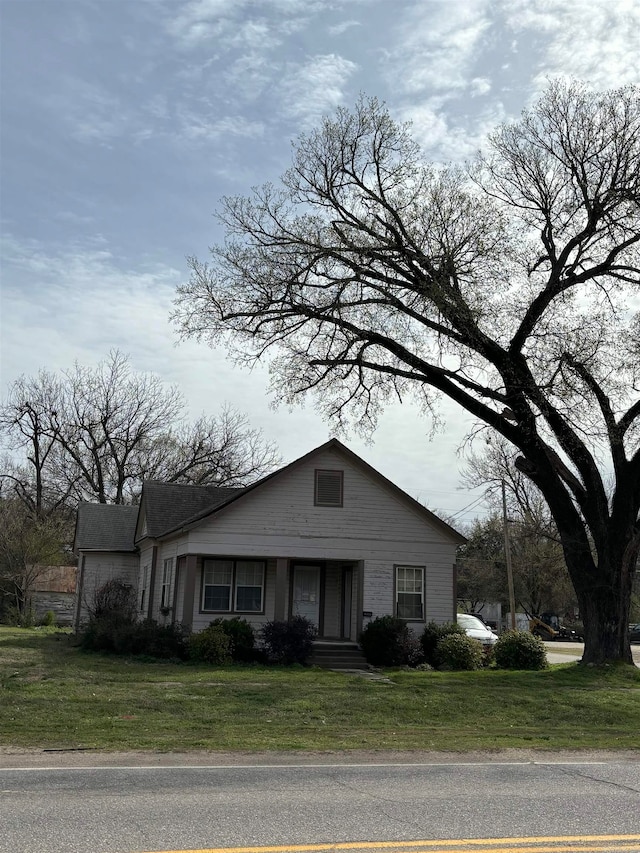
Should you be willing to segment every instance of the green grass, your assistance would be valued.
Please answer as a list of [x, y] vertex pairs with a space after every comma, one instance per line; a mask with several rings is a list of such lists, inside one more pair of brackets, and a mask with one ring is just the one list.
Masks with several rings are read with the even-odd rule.
[[220, 668], [125, 659], [84, 653], [74, 646], [70, 635], [51, 630], [0, 628], [0, 747], [48, 749], [261, 751], [266, 750], [493, 750], [505, 748], [640, 749], [640, 670], [632, 667], [583, 668], [569, 662], [539, 672], [484, 671], [454, 673], [387, 671], [391, 683], [316, 669], [248, 667]]

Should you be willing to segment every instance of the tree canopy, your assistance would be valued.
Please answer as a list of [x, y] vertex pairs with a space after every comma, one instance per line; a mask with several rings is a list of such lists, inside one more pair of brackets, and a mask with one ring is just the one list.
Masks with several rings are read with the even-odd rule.
[[180, 333], [213, 343], [226, 342], [233, 357], [245, 364], [270, 354], [274, 390], [287, 402], [312, 392], [324, 416], [373, 428], [381, 405], [412, 393], [430, 416], [444, 394], [511, 443], [519, 467], [543, 494], [556, 524], [585, 625], [585, 662], [631, 658], [626, 629], [632, 576], [640, 545], [640, 396], [640, 253], [640, 90], [635, 86], [595, 93], [580, 84], [557, 81], [516, 121], [501, 125], [490, 135], [485, 152], [465, 168], [426, 164], [408, 126], [396, 123], [377, 99], [361, 99], [353, 111], [342, 109], [295, 143], [292, 165], [278, 186], [267, 184], [248, 197], [225, 198], [220, 215], [227, 232], [224, 244], [213, 247], [210, 263], [191, 259], [191, 279], [178, 290], [174, 318]]
[[218, 415], [189, 422], [182, 414], [186, 404], [177, 388], [166, 386], [156, 375], [133, 372], [127, 356], [116, 350], [93, 369], [76, 364], [73, 369], [58, 375], [42, 370], [37, 377], [22, 377], [13, 383], [0, 410], [0, 431], [14, 455], [5, 457], [0, 476], [3, 494], [16, 495], [38, 517], [65, 506], [74, 508], [79, 499], [121, 504], [137, 501], [144, 479], [158, 479], [168, 482], [243, 486], [270, 472], [281, 461], [273, 443], [265, 440], [260, 430], [250, 427], [244, 415], [227, 406]]

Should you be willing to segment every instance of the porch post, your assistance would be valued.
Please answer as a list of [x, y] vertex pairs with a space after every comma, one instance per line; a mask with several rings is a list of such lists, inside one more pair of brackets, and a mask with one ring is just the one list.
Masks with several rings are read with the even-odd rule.
[[285, 620], [285, 605], [287, 596], [288, 582], [288, 574], [289, 560], [286, 558], [276, 558], [276, 565], [275, 592], [274, 615], [274, 620], [282, 621]]
[[185, 567], [184, 593], [183, 598], [182, 624], [188, 628], [192, 628], [193, 622], [194, 603], [197, 573], [197, 567], [198, 559], [196, 555], [189, 554], [186, 558]]
[[153, 618], [153, 609], [154, 603], [157, 568], [158, 546], [154, 545], [152, 549], [152, 555], [148, 594], [147, 611], [146, 618], [151, 619]]
[[365, 564], [364, 560], [356, 561], [354, 565], [357, 584], [356, 593], [357, 596], [356, 627], [355, 637], [353, 639], [357, 642], [363, 628], [364, 585], [364, 568]]

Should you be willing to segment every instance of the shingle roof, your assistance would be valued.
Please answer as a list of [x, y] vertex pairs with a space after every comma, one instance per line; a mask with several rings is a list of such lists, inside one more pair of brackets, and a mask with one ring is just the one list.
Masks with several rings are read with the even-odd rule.
[[[142, 509], [146, 523], [145, 536], [155, 539], [172, 534], [184, 526], [193, 525], [235, 503], [236, 499], [261, 487], [269, 481], [313, 458], [316, 454], [327, 449], [337, 450], [385, 488], [391, 491], [442, 532], [458, 543], [467, 541], [461, 534], [419, 503], [334, 438], [302, 457], [270, 474], [248, 487], [242, 488], [165, 483], [157, 481], [147, 481], [143, 484]], [[76, 550], [135, 551], [138, 507], [84, 503], [79, 506], [76, 533]]]
[[87, 550], [111, 551], [122, 552], [135, 551], [134, 538], [138, 512], [138, 506], [113, 505], [83, 502], [78, 507], [74, 548], [76, 551]]
[[184, 484], [169, 484], [156, 481], [146, 481], [143, 486], [142, 500], [147, 526], [147, 535], [154, 538], [187, 522], [208, 510], [213, 511], [216, 507], [243, 492], [244, 488], [188, 485]]
[[[243, 488], [189, 487], [193, 489], [211, 489], [212, 503], [203, 502], [200, 507], [190, 516], [183, 515], [173, 523], [169, 522], [161, 529], [162, 525], [151, 535], [160, 536], [172, 534], [180, 527], [196, 524], [202, 520], [222, 511], [228, 506], [235, 503], [236, 499], [257, 489], [287, 471], [295, 468], [308, 461], [318, 454], [328, 449], [335, 450], [343, 455], [386, 489], [393, 493], [420, 514], [424, 519], [458, 544], [466, 543], [466, 538], [456, 530], [405, 492], [336, 439], [333, 438], [303, 456], [267, 475], [249, 486]], [[166, 489], [169, 484], [156, 483], [156, 485]], [[180, 489], [185, 487], [178, 486], [174, 488]]]

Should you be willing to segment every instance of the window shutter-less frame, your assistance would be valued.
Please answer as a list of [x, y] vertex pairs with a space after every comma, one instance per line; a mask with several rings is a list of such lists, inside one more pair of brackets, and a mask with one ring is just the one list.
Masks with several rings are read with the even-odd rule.
[[341, 507], [343, 504], [343, 471], [337, 470], [317, 469], [315, 472], [315, 505], [319, 506], [336, 507]]

